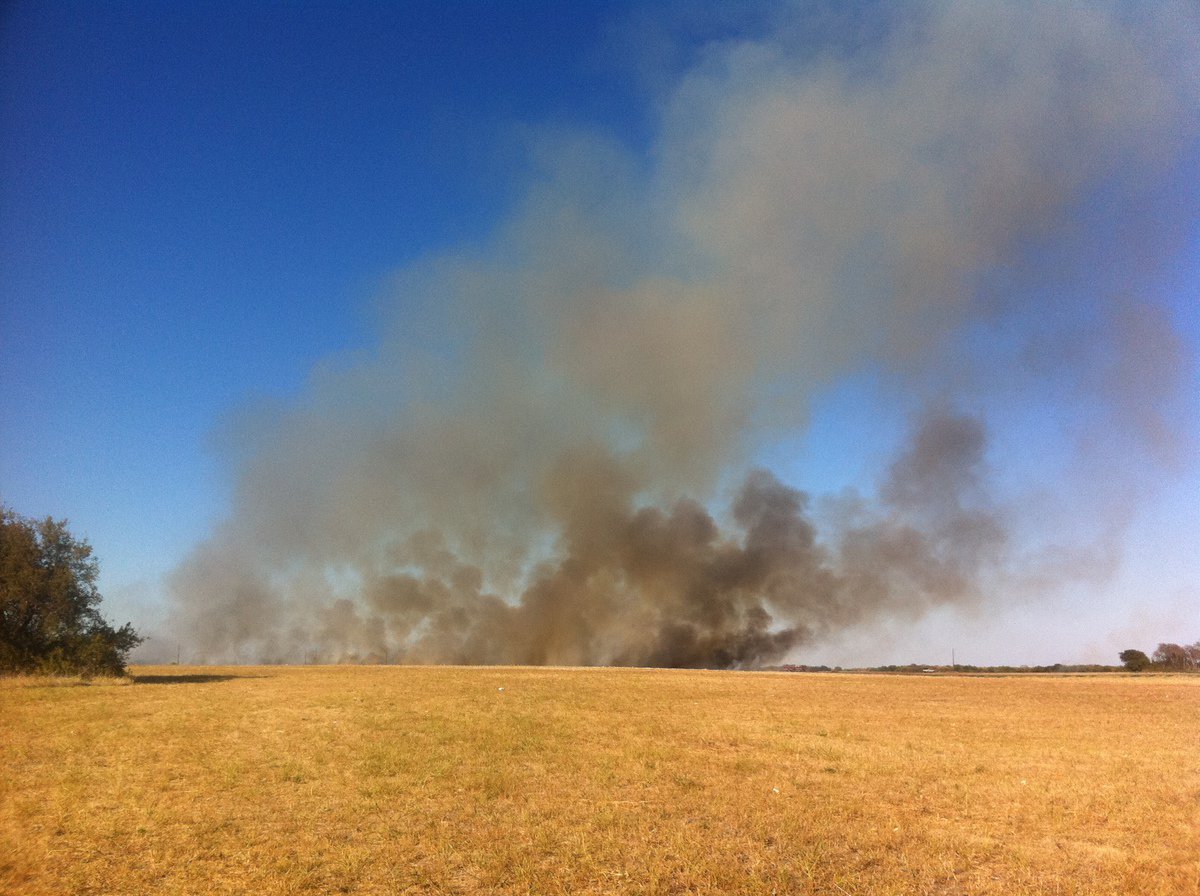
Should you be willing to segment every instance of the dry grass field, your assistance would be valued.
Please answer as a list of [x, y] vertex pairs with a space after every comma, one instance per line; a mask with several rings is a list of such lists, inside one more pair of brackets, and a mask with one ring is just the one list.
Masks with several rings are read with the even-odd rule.
[[1196, 894], [1200, 888], [1200, 677], [919, 677], [662, 671], [379, 667], [141, 668], [135, 684], [54, 686], [35, 680], [0, 681], [0, 891], [9, 894], [545, 893], [898, 894]]

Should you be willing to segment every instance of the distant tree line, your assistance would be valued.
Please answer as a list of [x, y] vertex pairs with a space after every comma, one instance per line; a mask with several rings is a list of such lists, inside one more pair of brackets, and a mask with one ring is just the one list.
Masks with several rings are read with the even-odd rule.
[[1149, 671], [1200, 672], [1200, 641], [1190, 645], [1181, 645], [1173, 643], [1160, 643], [1150, 657], [1138, 649], [1128, 649], [1121, 652], [1119, 657], [1125, 669], [1134, 672]]
[[1160, 643], [1150, 657], [1140, 650], [1126, 649], [1119, 654], [1121, 666], [1098, 664], [1073, 664], [976, 666], [968, 664], [936, 665], [910, 663], [846, 669], [824, 665], [789, 664], [767, 667], [767, 671], [802, 672], [866, 672], [900, 674], [961, 673], [991, 673], [1010, 674], [1033, 673], [1087, 673], [1129, 671], [1136, 672], [1200, 672], [1200, 641], [1190, 645], [1181, 645], [1173, 643]]
[[936, 665], [912, 663], [908, 664], [891, 664], [873, 667], [856, 667], [844, 669], [839, 666], [788, 664], [766, 667], [765, 671], [804, 672], [833, 672], [910, 674], [957, 673], [961, 674], [982, 673], [1016, 674], [1021, 673], [1063, 673], [1108, 672], [1121, 671], [1123, 667], [1103, 664], [1081, 664], [1015, 665], [981, 666], [968, 664]]
[[1121, 667], [1099, 664], [1067, 664], [1059, 663], [1040, 665], [1005, 665], [983, 666], [959, 663], [952, 665], [927, 665], [915, 664], [879, 666], [864, 671], [912, 674], [921, 673], [983, 673], [1006, 674], [1041, 673], [1082, 673], [1113, 672]]
[[128, 651], [144, 640], [127, 624], [117, 630], [107, 623], [97, 609], [102, 597], [97, 589], [98, 563], [89, 544], [72, 536], [65, 521], [27, 519], [0, 505], [0, 674], [25, 673], [80, 675], [123, 675]]

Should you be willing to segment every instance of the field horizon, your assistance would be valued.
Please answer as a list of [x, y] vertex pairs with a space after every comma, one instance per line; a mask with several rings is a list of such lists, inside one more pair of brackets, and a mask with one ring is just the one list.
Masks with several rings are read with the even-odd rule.
[[1200, 890], [1197, 817], [1200, 771], [1194, 760], [1200, 677], [1181, 675], [913, 675], [476, 666], [168, 666], [132, 666], [133, 683], [64, 687], [31, 680], [1, 682], [0, 889], [7, 893], [479, 893], [1178, 894]]

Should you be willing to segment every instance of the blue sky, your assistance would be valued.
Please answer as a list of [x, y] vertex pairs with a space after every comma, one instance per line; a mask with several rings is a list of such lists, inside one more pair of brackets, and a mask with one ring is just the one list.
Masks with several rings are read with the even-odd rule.
[[523, 121], [594, 121], [636, 140], [643, 125], [625, 82], [593, 52], [611, 8], [533, 4], [503, 11], [491, 4], [408, 3], [388, 9], [376, 4], [16, 4], [6, 12], [3, 30], [4, 89], [2, 257], [4, 418], [1, 475], [6, 503], [22, 512], [70, 517], [101, 554], [107, 590], [168, 570], [222, 511], [227, 484], [213, 451], [213, 434], [231, 408], [253, 396], [293, 395], [321, 357], [368, 341], [367, 323], [380, 283], [392, 270], [434, 248], [482, 238], [511, 203], [520, 166], [511, 134]]
[[[340, 582], [370, 577], [357, 554], [321, 552], [262, 533], [291, 512], [332, 521], [348, 513], [325, 475], [370, 494], [364, 469], [402, 434], [470, 421], [468, 440], [508, 443], [507, 423], [485, 426], [485, 405], [534, 422], [533, 392], [568, 423], [551, 435], [532, 422], [519, 435], [551, 455], [577, 436], [635, 446], [627, 463], [655, 483], [638, 494], [649, 503], [693, 493], [720, 517], [729, 492], [754, 463], [820, 498], [852, 487], [870, 499], [924, 408], [942, 405], [986, 422], [995, 494], [1026, 561], [1067, 518], [1079, 521], [1078, 544], [1116, 559], [1104, 578], [1070, 573], [1031, 598], [1033, 574], [1006, 572], [1003, 604], [887, 613], [807, 644], [791, 658], [849, 663], [924, 660], [953, 639], [985, 661], [1115, 660], [1115, 649], [1200, 637], [1194, 354], [1200, 347], [1197, 129], [1186, 121], [1197, 47], [1181, 36], [1143, 73], [1121, 47], [1151, 46], [1184, 7], [1093, 21], [1079, 9], [1052, 35], [1028, 43], [1007, 34], [1024, 13], [945, 14], [940, 4], [897, 5], [886, 22], [872, 3], [835, 15], [814, 5], [758, 3], [738, 16], [680, 4], [79, 3], [13, 3], [0, 17], [0, 497], [20, 514], [63, 517], [97, 549], [109, 616], [182, 641], [170, 607], [207, 597], [171, 595], [171, 577], [201, 545], [247, 538], [262, 548], [252, 578], [273, 581], [307, 563]], [[441, 506], [415, 520], [419, 499], [382, 508], [376, 529], [346, 528], [344, 539], [383, 539], [438, 524], [463, 558], [476, 532]], [[533, 554], [556, 538], [540, 507], [514, 507], [511, 484], [474, 507], [511, 509]], [[1056, 42], [1100, 61], [1077, 77], [1045, 86]], [[312, 598], [313, 578], [278, 586], [314, 619], [339, 591]], [[298, 478], [318, 483], [276, 506], [267, 486]], [[719, 362], [652, 359], [710, 345]], [[936, 105], [937, 90], [978, 91], [983, 100]], [[529, 484], [543, 469], [513, 465], [502, 476]], [[498, 584], [500, 562], [488, 551], [473, 560]], [[696, 393], [664, 412], [664, 395], [697, 383]], [[627, 369], [662, 377], [659, 391], [623, 377]], [[587, 295], [597, 283], [619, 295], [603, 307]], [[509, 376], [526, 400], [488, 390]], [[656, 342], [662, 308], [680, 328]], [[960, 73], [956, 47], [985, 61]], [[1074, 149], [1054, 135], [1058, 103]], [[945, 140], [921, 144], [923, 129], [945, 127]], [[612, 344], [593, 356], [578, 332]], [[1022, 115], [1023, 90], [1047, 104]], [[711, 430], [716, 448], [683, 449]], [[983, 158], [1000, 174], [966, 175]], [[915, 275], [929, 294], [903, 292]], [[1166, 345], [1179, 363], [1149, 356]]]

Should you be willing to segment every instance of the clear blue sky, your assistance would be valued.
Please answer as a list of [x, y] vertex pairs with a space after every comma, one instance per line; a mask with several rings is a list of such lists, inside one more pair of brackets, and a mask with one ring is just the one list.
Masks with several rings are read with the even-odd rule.
[[[313, 371], [383, 354], [421, 307], [394, 279], [428, 260], [478, 252], [492, 271], [561, 236], [553, 230], [522, 243], [543, 190], [572, 197], [575, 153], [546, 135], [576, 134], [574, 146], [612, 145], [634, 173], [611, 190], [647, 229], [671, 231], [613, 279], [698, 278], [768, 293], [783, 281], [805, 312], [793, 334], [773, 298], [716, 317], [727, 326], [768, 321], [746, 355], [771, 359], [742, 385], [749, 443], [685, 461], [717, 470], [685, 481], [729, 484], [752, 462], [817, 495], [876, 488], [921, 407], [944, 401], [987, 420], [998, 505], [1033, 508], [1014, 525], [1026, 558], [1059, 549], [1063, 517], [1080, 520], [1079, 550], [1103, 550], [1114, 566], [1106, 574], [1058, 576], [1041, 597], [1031, 571], [1000, 610], [934, 611], [832, 636], [794, 659], [837, 662], [935, 660], [949, 640], [980, 662], [1115, 661], [1114, 648], [1200, 638], [1200, 481], [1195, 454], [1200, 277], [1199, 154], [1186, 73], [1200, 70], [1195, 41], [1163, 50], [1163, 102], [1146, 113], [1159, 74], [1145, 75], [1145, 95], [1117, 95], [1131, 65], [1116, 41], [1083, 48], [1103, 61], [1071, 82], [1029, 94], [1087, 119], [1116, 108], [1114, 129], [1151, 135], [1125, 142], [1070, 118], [1083, 156], [1078, 184], [1065, 172], [1081, 160], [1038, 125], [1021, 91], [1047, 76], [1033, 50], [982, 58], [988, 48], [1013, 46], [1005, 15], [971, 28], [921, 26], [937, 3], [826, 14], [815, 4], [753, 3], [737, 16], [683, 3], [15, 3], [0, 10], [0, 498], [20, 514], [68, 518], [99, 554], [109, 616], [153, 629], [164, 619], [168, 575], [228, 518], [249, 515], [236, 497], [246, 420], [265, 399], [285, 409], [370, 400], [371, 390], [313, 385]], [[628, 427], [660, 406], [600, 361], [580, 363], [567, 378]], [[889, 104], [854, 90], [875, 77], [879, 41], [908, 28], [932, 53], [894, 51], [903, 91]], [[980, 41], [979, 83], [1012, 77], [1011, 94], [987, 92], [935, 54], [959, 40]], [[1022, 188], [966, 169], [1010, 137]], [[985, 96], [978, 127], [969, 102], [939, 112], [938, 85]], [[901, 296], [915, 270], [933, 292], [971, 292], [971, 303]], [[1024, 189], [1063, 197], [1057, 213], [1010, 198]], [[1171, 12], [1127, 25], [1151, 46]], [[1122, 488], [1059, 487], [1109, 471]], [[945, 127], [946, 140], [913, 150], [926, 127]], [[675, 367], [682, 383], [704, 381], [703, 368]], [[833, 136], [790, 155], [811, 130]], [[1121, 154], [1147, 162], [1127, 178]], [[526, 300], [512, 320], [545, 312]], [[731, 360], [721, 382], [734, 382], [744, 368]], [[651, 199], [626, 200], [630, 182]]]
[[621, 24], [622, 4], [266, 3], [17, 3], [8, 5], [0, 20], [2, 105], [0, 207], [0, 376], [3, 380], [0, 485], [7, 505], [25, 514], [67, 516], [97, 549], [108, 590], [167, 571], [223, 511], [227, 481], [211, 448], [223, 417], [249, 397], [289, 395], [301, 388], [315, 362], [332, 352], [369, 342], [370, 305], [388, 273], [432, 249], [483, 238], [513, 201], [522, 164], [513, 131], [524, 123], [588, 123], [639, 141], [646, 127], [632, 76], [603, 59], [604, 29]]

